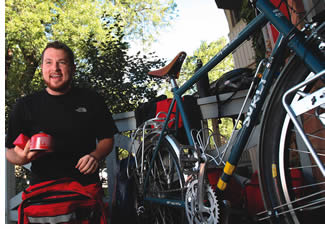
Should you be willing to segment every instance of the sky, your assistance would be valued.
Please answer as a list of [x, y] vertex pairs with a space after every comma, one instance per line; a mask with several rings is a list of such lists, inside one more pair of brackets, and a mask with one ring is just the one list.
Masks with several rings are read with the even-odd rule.
[[152, 45], [151, 51], [155, 51], [158, 56], [170, 60], [174, 58], [180, 51], [185, 51], [188, 55], [192, 55], [194, 51], [200, 46], [201, 41], [205, 41], [209, 42], [214, 41], [223, 36], [228, 39], [229, 30], [224, 11], [218, 8], [214, 0], [175, 0], [177, 5], [178, 15], [175, 20], [170, 22], [171, 26], [164, 29], [159, 37], [157, 42]]

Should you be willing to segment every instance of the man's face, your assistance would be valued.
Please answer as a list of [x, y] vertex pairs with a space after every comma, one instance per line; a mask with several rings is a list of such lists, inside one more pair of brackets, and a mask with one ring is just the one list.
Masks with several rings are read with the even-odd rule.
[[69, 62], [68, 56], [66, 52], [61, 49], [49, 48], [45, 50], [43, 57], [42, 65], [41, 65], [44, 82], [46, 83], [48, 92], [53, 95], [60, 95], [65, 93], [70, 89], [70, 85], [72, 78], [73, 73], [74, 75], [75, 68], [74, 64]]

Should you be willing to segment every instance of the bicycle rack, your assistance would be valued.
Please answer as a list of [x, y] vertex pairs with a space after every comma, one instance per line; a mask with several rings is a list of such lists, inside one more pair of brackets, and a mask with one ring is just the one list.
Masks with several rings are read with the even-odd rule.
[[[283, 105], [287, 112], [290, 118], [302, 139], [312, 156], [319, 168], [323, 176], [325, 177], [325, 168], [322, 162], [319, 158], [316, 152], [313, 147], [296, 117], [302, 113], [317, 107], [325, 103], [325, 89], [322, 88], [313, 93], [308, 95], [301, 93], [300, 89], [305, 87], [308, 84], [324, 76], [325, 76], [325, 70], [324, 70], [313, 76], [308, 78], [304, 81], [295, 86], [289, 90], [283, 95], [282, 100]], [[288, 96], [297, 91], [303, 98], [293, 105], [289, 105], [286, 101]], [[301, 105], [303, 102], [304, 106]]]

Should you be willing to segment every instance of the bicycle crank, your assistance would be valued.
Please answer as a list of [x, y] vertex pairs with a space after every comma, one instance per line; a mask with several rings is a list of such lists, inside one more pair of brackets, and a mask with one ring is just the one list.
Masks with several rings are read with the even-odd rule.
[[220, 217], [218, 201], [214, 192], [210, 185], [206, 184], [205, 187], [204, 199], [203, 208], [201, 212], [199, 212], [198, 203], [197, 193], [198, 185], [198, 179], [194, 179], [189, 182], [185, 197], [185, 206], [187, 218], [190, 224], [215, 224], [219, 223], [219, 219]]

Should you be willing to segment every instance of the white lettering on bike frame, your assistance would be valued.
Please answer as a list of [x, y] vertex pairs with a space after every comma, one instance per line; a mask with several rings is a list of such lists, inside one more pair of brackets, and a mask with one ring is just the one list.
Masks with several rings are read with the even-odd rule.
[[273, 9], [273, 14], [274, 12], [275, 16], [280, 18], [280, 17], [284, 16], [280, 10], [279, 9], [275, 9], [274, 11]]
[[250, 124], [251, 120], [251, 116], [253, 112], [256, 107], [258, 101], [260, 101], [260, 98], [263, 91], [265, 87], [266, 80], [261, 79], [260, 85], [259, 86], [252, 100], [247, 112], [247, 115], [243, 123], [243, 127], [244, 126], [248, 127]]

